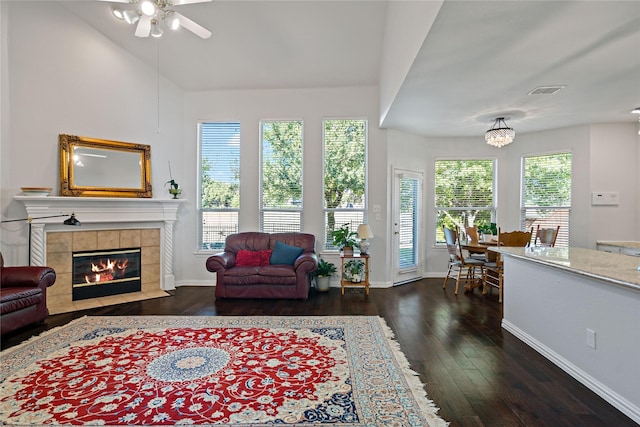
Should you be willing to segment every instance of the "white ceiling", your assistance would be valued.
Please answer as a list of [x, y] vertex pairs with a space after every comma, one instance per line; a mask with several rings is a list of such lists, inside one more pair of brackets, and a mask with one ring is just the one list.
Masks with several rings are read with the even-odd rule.
[[[629, 111], [640, 106], [640, 1], [447, 1], [443, 5], [385, 119], [383, 126], [425, 136], [463, 136], [482, 135], [497, 116], [506, 115], [508, 124], [518, 132], [528, 132], [589, 123], [632, 122], [639, 119]], [[183, 29], [176, 33], [166, 32], [159, 42], [160, 72], [184, 90], [306, 88], [376, 85], [379, 81], [387, 6], [387, 1], [358, 0], [354, 1], [305, 0], [289, 1], [214, 1], [210, 3], [177, 6], [179, 12], [212, 31], [213, 37], [205, 41]], [[158, 39], [134, 37], [134, 28], [112, 17], [110, 3], [89, 0], [59, 2], [114, 42], [155, 68], [158, 63]], [[534, 88], [548, 85], [565, 85], [565, 89], [553, 95], [526, 95]]]

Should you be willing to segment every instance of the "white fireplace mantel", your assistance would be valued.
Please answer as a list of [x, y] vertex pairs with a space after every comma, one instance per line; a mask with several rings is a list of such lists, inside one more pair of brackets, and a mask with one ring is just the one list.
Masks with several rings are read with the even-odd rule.
[[163, 274], [161, 286], [164, 290], [175, 289], [175, 278], [173, 272], [173, 226], [177, 218], [177, 212], [184, 199], [132, 198], [63, 197], [53, 196], [14, 196], [15, 200], [22, 202], [25, 206], [28, 217], [32, 218], [30, 239], [31, 247], [31, 265], [46, 265], [46, 232], [66, 230], [72, 227], [63, 225], [64, 218], [39, 218], [49, 216], [74, 214], [81, 223], [81, 230], [93, 230], [158, 226], [162, 229], [161, 248], [162, 253], [161, 266]]

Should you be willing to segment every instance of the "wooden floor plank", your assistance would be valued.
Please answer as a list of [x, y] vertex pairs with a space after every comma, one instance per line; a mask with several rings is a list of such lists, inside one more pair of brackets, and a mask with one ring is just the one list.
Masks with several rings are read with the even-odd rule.
[[636, 426], [634, 422], [512, 335], [501, 328], [502, 305], [497, 302], [497, 292], [483, 297], [479, 290], [453, 296], [453, 287], [442, 290], [442, 279], [426, 279], [390, 289], [371, 289], [368, 297], [361, 288], [346, 289], [344, 297], [336, 287], [322, 294], [313, 290], [309, 299], [304, 301], [276, 300], [216, 300], [212, 287], [179, 287], [171, 297], [135, 302], [72, 313], [50, 316], [44, 323], [23, 329], [2, 337], [2, 349], [6, 349], [42, 332], [86, 315], [124, 316], [145, 315], [241, 316], [260, 315], [370, 315], [383, 317], [392, 330], [403, 352], [424, 385], [428, 395], [440, 409], [439, 414], [453, 426], [613, 426], [617, 427]]

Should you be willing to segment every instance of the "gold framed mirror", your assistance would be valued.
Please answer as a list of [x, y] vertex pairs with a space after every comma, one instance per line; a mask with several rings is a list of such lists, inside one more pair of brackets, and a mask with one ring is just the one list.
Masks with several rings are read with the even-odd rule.
[[59, 139], [60, 171], [60, 195], [64, 196], [87, 197], [117, 197], [152, 198], [152, 190], [150, 172], [150, 146], [147, 145], [60, 134]]

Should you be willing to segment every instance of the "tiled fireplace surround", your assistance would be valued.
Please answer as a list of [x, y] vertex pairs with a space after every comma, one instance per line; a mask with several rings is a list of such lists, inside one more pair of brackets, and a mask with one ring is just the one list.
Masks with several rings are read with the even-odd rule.
[[[168, 199], [48, 197], [15, 196], [16, 200], [23, 202], [29, 216], [33, 218], [31, 238], [31, 265], [46, 265], [55, 269], [57, 277], [56, 282], [47, 292], [47, 304], [51, 314], [56, 314], [132, 301], [167, 296], [166, 290], [175, 289], [175, 279], [173, 273], [173, 227], [182, 199]], [[99, 249], [110, 249], [140, 247], [142, 266], [142, 291], [138, 292], [76, 301], [72, 301], [71, 273], [72, 265], [72, 252]], [[64, 218], [37, 218], [46, 216], [74, 213], [82, 225], [77, 227], [62, 225]]]

